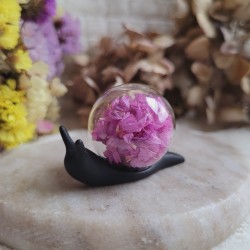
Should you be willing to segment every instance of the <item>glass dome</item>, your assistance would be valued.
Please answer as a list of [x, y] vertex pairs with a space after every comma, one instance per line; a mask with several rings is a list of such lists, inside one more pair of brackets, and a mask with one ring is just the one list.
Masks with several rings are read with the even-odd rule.
[[168, 150], [175, 128], [175, 118], [171, 107], [165, 98], [147, 85], [139, 84], [125, 84], [111, 88], [107, 91], [97, 100], [92, 109], [89, 117], [88, 128], [89, 132], [94, 144], [97, 153], [102, 156], [108, 159], [111, 163], [119, 165], [119, 164], [134, 168], [138, 168], [143, 169], [155, 163], [161, 159]]

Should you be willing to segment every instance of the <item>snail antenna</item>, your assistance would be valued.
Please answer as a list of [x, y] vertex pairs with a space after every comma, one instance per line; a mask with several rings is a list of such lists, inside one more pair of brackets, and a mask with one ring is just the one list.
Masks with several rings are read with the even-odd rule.
[[60, 126], [59, 129], [60, 133], [65, 145], [67, 153], [68, 152], [73, 151], [75, 147], [75, 145], [67, 130], [64, 126]]

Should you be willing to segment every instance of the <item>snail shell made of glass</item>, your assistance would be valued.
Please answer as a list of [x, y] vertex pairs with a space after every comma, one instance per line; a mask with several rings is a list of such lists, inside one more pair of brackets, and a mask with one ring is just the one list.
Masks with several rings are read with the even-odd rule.
[[167, 101], [154, 90], [145, 85], [139, 84], [126, 84], [111, 88], [102, 95], [96, 102], [93, 107], [89, 117], [88, 128], [89, 133], [93, 141], [97, 154], [85, 148], [82, 140], [72, 141], [66, 129], [61, 125], [60, 132], [66, 147], [66, 153], [64, 162], [67, 172], [74, 178], [90, 186], [102, 186], [118, 184], [135, 181], [145, 178], [159, 170], [168, 167], [184, 162], [184, 158], [180, 155], [168, 151], [175, 129], [175, 118], [171, 107]]

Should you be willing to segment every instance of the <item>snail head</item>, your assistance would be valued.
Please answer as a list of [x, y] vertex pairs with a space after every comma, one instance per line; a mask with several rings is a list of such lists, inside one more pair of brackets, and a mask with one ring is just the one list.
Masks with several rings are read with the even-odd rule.
[[75, 153], [83, 153], [85, 147], [82, 140], [80, 139], [79, 139], [75, 142], [73, 141], [68, 132], [66, 128], [62, 126], [60, 126], [59, 130], [62, 138], [64, 142], [66, 148], [66, 152], [70, 154]]

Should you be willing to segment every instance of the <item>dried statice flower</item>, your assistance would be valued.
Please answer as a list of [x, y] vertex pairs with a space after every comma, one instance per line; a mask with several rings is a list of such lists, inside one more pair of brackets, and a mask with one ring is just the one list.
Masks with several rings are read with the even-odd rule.
[[59, 44], [58, 36], [52, 21], [47, 21], [49, 22], [46, 22], [40, 26], [41, 31], [43, 34], [45, 38], [46, 36], [47, 46], [48, 52], [50, 56], [49, 59], [49, 65], [53, 66], [52, 67], [52, 69], [50, 69], [49, 77], [51, 80], [52, 76], [58, 75], [57, 72], [57, 68], [60, 63], [61, 63], [62, 59], [62, 50]]
[[125, 164], [131, 167], [140, 168], [144, 168], [153, 164], [166, 153], [171, 139], [171, 135], [174, 129], [174, 124], [172, 115], [166, 111], [165, 105], [160, 97], [148, 96], [141, 93], [137, 93], [133, 96], [129, 95], [125, 95], [116, 98], [104, 109], [96, 123], [92, 132], [92, 136], [95, 141], [101, 141], [106, 147], [104, 155], [111, 163], [120, 164]]
[[49, 134], [54, 130], [55, 126], [56, 125], [52, 122], [48, 120], [42, 120], [37, 122], [37, 126], [36, 129], [38, 134], [41, 135]]
[[43, 61], [49, 66], [49, 70], [48, 79], [52, 79], [54, 76], [58, 75], [58, 67], [61, 63], [62, 53], [61, 47], [59, 45], [57, 34], [52, 22], [50, 21], [44, 23], [39, 25], [34, 22], [27, 21], [23, 23], [21, 30], [21, 34], [22, 38], [24, 44], [28, 50], [31, 58], [33, 62]]
[[48, 67], [45, 63], [37, 62], [28, 72], [21, 75], [19, 79], [19, 88], [25, 90], [27, 99], [26, 106], [28, 113], [28, 120], [36, 124], [41, 121], [46, 120], [55, 121], [59, 116], [59, 104], [57, 98], [65, 94], [67, 91], [66, 87], [60, 82], [58, 78], [53, 79], [53, 81], [49, 82], [47, 80]]
[[30, 20], [38, 23], [39, 24], [46, 22], [49, 19], [55, 15], [56, 9], [56, 1], [54, 0], [31, 0], [21, 3], [22, 5], [23, 3], [22, 9], [23, 9], [22, 13], [22, 17], [26, 20]]
[[80, 37], [80, 21], [77, 19], [75, 19], [67, 13], [66, 12], [63, 16], [55, 21], [55, 25], [57, 32], [59, 40], [60, 45], [62, 50], [65, 55], [71, 54], [75, 54], [81, 50]]

